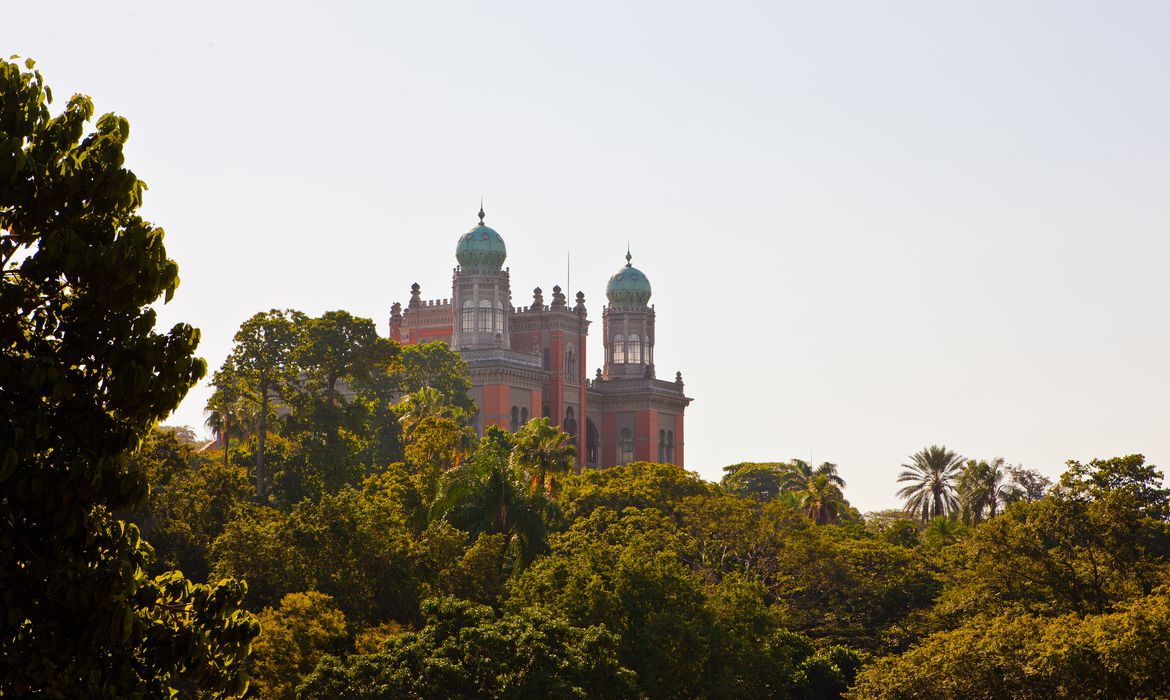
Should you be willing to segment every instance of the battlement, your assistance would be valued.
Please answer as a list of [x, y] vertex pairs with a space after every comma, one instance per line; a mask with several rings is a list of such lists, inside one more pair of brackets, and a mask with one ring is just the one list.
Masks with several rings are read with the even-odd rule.
[[[447, 307], [451, 305], [451, 299], [448, 298], [444, 299], [420, 300], [418, 306], [412, 308], [434, 308]], [[408, 307], [405, 312], [408, 314], [412, 307]]]

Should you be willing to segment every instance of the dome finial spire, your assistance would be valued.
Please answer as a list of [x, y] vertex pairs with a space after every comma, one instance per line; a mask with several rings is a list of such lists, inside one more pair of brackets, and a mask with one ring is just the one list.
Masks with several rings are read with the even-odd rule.
[[632, 256], [630, 252], [630, 247], [627, 241], [627, 253], [625, 257], [627, 262], [625, 267], [632, 267]]
[[479, 220], [479, 225], [482, 226], [484, 225], [485, 212], [483, 206], [483, 199], [481, 195], [481, 203], [480, 208], [478, 214]]

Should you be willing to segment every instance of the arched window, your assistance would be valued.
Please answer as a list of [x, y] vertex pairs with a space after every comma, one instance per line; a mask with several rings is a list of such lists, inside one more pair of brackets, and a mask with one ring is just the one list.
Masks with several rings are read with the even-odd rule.
[[623, 364], [626, 362], [625, 349], [625, 340], [624, 335], [619, 334], [614, 336], [613, 341], [613, 362], [616, 364]]
[[625, 464], [633, 461], [634, 457], [634, 445], [632, 432], [628, 429], [622, 429], [620, 433], [619, 442], [619, 449], [620, 455], [619, 464]]
[[520, 425], [526, 425], [529, 421], [529, 410], [526, 406], [520, 409]]
[[574, 409], [571, 407], [566, 407], [565, 418], [563, 422], [563, 429], [565, 433], [575, 437], [577, 433], [577, 426]]
[[666, 452], [666, 433], [663, 429], [659, 431], [658, 452], [658, 463], [667, 463]]
[[515, 432], [519, 429], [520, 423], [520, 412], [518, 406], [513, 406], [511, 409], [510, 431]]
[[467, 300], [463, 303], [462, 314], [462, 332], [467, 333], [474, 332], [475, 326], [474, 313], [475, 315], [474, 302], [471, 300]]
[[492, 331], [492, 318], [491, 301], [484, 299], [479, 302], [479, 320], [478, 331], [489, 333]]
[[546, 347], [543, 351], [543, 363], [542, 365], [543, 369], [548, 370], [550, 369], [550, 351]]
[[505, 316], [504, 303], [501, 301], [497, 301], [497, 305], [495, 323], [495, 332], [500, 333], [504, 333], [504, 320]]
[[564, 370], [565, 378], [570, 380], [575, 379], [575, 358], [573, 346], [569, 345], [565, 352]]
[[667, 431], [666, 436], [666, 462], [672, 464], [674, 463], [674, 438], [673, 431]]
[[641, 342], [640, 336], [636, 334], [631, 334], [628, 341], [627, 350], [628, 362], [631, 364], [642, 364]]
[[587, 418], [585, 422], [586, 438], [586, 463], [590, 465], [597, 465], [599, 458], [599, 445], [600, 441], [599, 432], [595, 424], [592, 420]]

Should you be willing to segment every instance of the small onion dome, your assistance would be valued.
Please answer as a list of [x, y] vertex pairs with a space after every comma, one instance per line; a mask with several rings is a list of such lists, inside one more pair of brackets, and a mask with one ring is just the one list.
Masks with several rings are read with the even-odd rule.
[[607, 283], [606, 292], [610, 307], [645, 307], [651, 296], [651, 285], [645, 274], [631, 265], [632, 256], [627, 252], [627, 264], [611, 277]]
[[501, 236], [493, 229], [483, 224], [484, 213], [481, 206], [479, 214], [480, 220], [479, 224], [460, 237], [456, 250], [456, 257], [459, 264], [463, 269], [471, 271], [500, 271], [506, 259], [506, 246]]

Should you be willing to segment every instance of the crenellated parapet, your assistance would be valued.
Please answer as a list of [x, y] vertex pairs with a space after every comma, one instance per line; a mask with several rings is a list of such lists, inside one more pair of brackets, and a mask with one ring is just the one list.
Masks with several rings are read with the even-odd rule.
[[419, 283], [413, 283], [411, 289], [411, 298], [405, 310], [398, 301], [393, 304], [390, 320], [390, 337], [398, 342], [409, 344], [439, 340], [450, 343], [453, 314], [451, 299], [438, 299], [424, 300], [421, 296], [421, 289]]

